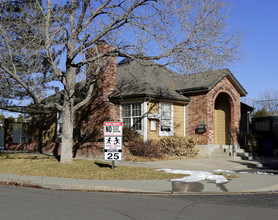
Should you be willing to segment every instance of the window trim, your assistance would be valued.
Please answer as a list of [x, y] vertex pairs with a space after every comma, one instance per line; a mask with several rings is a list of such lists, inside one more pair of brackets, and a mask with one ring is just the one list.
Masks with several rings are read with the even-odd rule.
[[173, 130], [174, 126], [174, 112], [173, 103], [161, 102], [159, 104], [159, 112], [162, 117], [162, 105], [170, 105], [171, 110], [170, 114], [171, 112], [170, 132], [166, 131], [161, 131], [161, 120], [162, 120], [160, 116], [159, 125], [159, 136], [173, 136], [174, 134], [174, 128]]
[[[141, 130], [136, 130], [138, 133], [142, 135], [144, 130], [144, 119], [143, 121], [144, 109], [143, 102], [140, 101], [136, 102], [132, 101], [130, 102], [125, 102], [120, 104], [120, 118], [123, 123], [123, 121], [124, 118], [130, 118], [131, 120], [131, 127], [133, 127], [133, 118], [137, 118], [141, 118]], [[134, 104], [140, 104], [141, 112], [141, 116], [135, 116], [133, 117], [133, 110], [132, 105]], [[123, 117], [123, 105], [129, 105], [131, 106], [130, 110], [131, 115], [128, 117]]]
[[[61, 112], [57, 112], [57, 116], [56, 129], [56, 136], [57, 138], [61, 138], [62, 137], [62, 133], [63, 123], [62, 114]], [[59, 132], [60, 131], [62, 132]]]

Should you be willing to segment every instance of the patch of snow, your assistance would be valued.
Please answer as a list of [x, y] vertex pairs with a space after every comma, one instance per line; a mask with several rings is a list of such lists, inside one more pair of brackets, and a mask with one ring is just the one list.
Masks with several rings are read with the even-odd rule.
[[168, 173], [181, 174], [186, 174], [191, 176], [186, 176], [182, 178], [178, 179], [173, 179], [170, 181], [177, 181], [190, 183], [195, 182], [206, 180], [209, 180], [214, 181], [217, 183], [225, 183], [229, 181], [223, 176], [221, 175], [214, 175], [213, 173], [202, 171], [193, 171], [187, 170], [169, 169], [160, 169], [157, 171], [164, 171]]
[[262, 175], [273, 175], [275, 174], [271, 173], [256, 171], [258, 172], [255, 172], [255, 174]]
[[256, 172], [255, 173], [255, 174], [262, 175], [267, 175], [269, 173], [263, 172], [258, 171]]
[[214, 172], [227, 173], [236, 173], [234, 171], [226, 170], [216, 169], [218, 170], [214, 170]]

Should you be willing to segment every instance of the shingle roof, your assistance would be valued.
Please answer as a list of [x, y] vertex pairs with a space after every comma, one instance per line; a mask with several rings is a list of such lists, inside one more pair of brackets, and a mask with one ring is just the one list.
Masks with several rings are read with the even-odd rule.
[[179, 84], [179, 86], [178, 90], [195, 90], [203, 88], [207, 88], [212, 87], [230, 72], [228, 69], [222, 69], [220, 70], [216, 70], [212, 71], [212, 70], [204, 72], [197, 73], [193, 74], [185, 75], [184, 80], [184, 81]]
[[185, 95], [192, 92], [203, 91], [208, 91], [210, 90], [225, 77], [229, 77], [228, 78], [239, 92], [241, 96], [243, 96], [248, 95], [246, 91], [230, 71], [229, 69], [221, 69], [217, 70], [211, 70], [204, 72], [197, 73], [188, 75], [185, 75], [185, 80], [183, 84], [179, 84], [179, 87], [177, 91]]
[[110, 100], [132, 98], [136, 98], [149, 97], [175, 101], [188, 102], [189, 100], [186, 96], [182, 95], [175, 91], [175, 83], [177, 79], [183, 76], [168, 69], [158, 65], [154, 62], [143, 60], [131, 60], [129, 61], [124, 61], [119, 63], [117, 67], [117, 88], [110, 97]]
[[184, 102], [188, 102], [189, 98], [185, 95], [191, 92], [208, 91], [212, 88], [225, 77], [227, 77], [232, 81], [233, 85], [237, 88], [241, 95], [246, 95], [247, 93], [228, 69], [213, 70], [189, 75], [182, 75], [170, 70], [165, 67], [151, 61], [143, 60], [138, 60], [126, 59], [117, 64], [117, 89], [110, 95], [110, 100], [115, 100], [131, 98], [138, 98], [149, 97]]

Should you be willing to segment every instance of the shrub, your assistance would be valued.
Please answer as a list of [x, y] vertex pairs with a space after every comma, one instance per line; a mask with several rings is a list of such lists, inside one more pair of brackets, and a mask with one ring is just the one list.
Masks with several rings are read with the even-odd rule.
[[246, 142], [247, 148], [250, 152], [255, 153], [262, 153], [263, 149], [262, 146], [263, 148], [264, 137], [260, 135], [256, 134], [257, 135], [251, 134], [247, 134], [246, 138]]
[[129, 127], [123, 127], [123, 141], [126, 142], [133, 142], [141, 140], [140, 134], [133, 128]]
[[195, 148], [198, 142], [198, 138], [190, 136], [191, 137], [179, 137], [173, 136], [175, 137], [168, 137], [161, 139], [161, 143], [163, 148], [166, 150], [167, 154], [171, 156], [184, 157], [194, 157], [199, 153], [199, 149]]
[[130, 153], [134, 156], [144, 157], [151, 158], [162, 158], [163, 156], [166, 152], [164, 148], [162, 146], [160, 142], [161, 141], [149, 140], [146, 142], [145, 142], [142, 140], [138, 140], [136, 141], [130, 142], [127, 144], [127, 148], [128, 148]]

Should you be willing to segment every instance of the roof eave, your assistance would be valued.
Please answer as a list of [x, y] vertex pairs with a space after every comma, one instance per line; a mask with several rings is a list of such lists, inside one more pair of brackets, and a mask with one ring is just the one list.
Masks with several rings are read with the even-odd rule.
[[247, 92], [239, 82], [234, 76], [229, 69], [225, 69], [226, 73], [222, 75], [222, 77], [216, 80], [208, 86], [208, 90], [210, 90], [218, 84], [222, 79], [226, 77], [230, 80], [233, 85], [237, 90], [240, 94], [241, 98], [242, 96], [246, 96], [248, 94]]
[[239, 92], [241, 97], [246, 96], [248, 93], [238, 81], [233, 75], [232, 73], [231, 73], [227, 75], [229, 79], [238, 91]]
[[184, 98], [179, 98], [163, 96], [159, 96], [151, 94], [136, 94], [134, 95], [116, 96], [109, 97], [109, 101], [116, 103], [118, 103], [122, 101], [136, 99], [142, 99], [146, 98], [151, 99], [156, 99], [168, 101], [183, 103], [189, 103], [190, 101], [190, 99], [186, 97]]
[[197, 88], [184, 89], [176, 90], [177, 92], [183, 95], [190, 94], [188, 93], [193, 93], [198, 92], [196, 93], [203, 92], [207, 92], [209, 91], [208, 87], [195, 87]]

